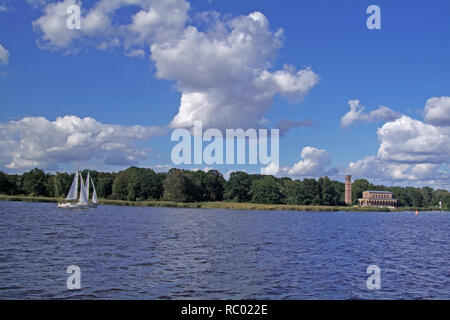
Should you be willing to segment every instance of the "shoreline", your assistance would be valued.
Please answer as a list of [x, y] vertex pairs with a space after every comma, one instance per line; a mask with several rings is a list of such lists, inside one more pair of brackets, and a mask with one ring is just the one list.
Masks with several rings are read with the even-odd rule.
[[[401, 207], [393, 209], [387, 208], [364, 207], [352, 206], [333, 206], [311, 205], [270, 204], [244, 203], [220, 201], [222, 202], [207, 202], [181, 203], [170, 201], [131, 201], [121, 200], [99, 199], [99, 205], [127, 206], [159, 207], [180, 208], [211, 209], [244, 210], [256, 210], [279, 211], [309, 211], [322, 212], [343, 211], [356, 212], [360, 211], [371, 212], [389, 212], [420, 211], [440, 211], [437, 208]], [[63, 198], [23, 196], [16, 196], [0, 195], [0, 201], [34, 202], [53, 203], [57, 203], [64, 200]]]

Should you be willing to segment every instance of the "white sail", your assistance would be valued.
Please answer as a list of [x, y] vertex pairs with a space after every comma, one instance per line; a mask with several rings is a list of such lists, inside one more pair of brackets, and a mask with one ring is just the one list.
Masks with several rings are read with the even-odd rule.
[[95, 204], [99, 203], [98, 202], [97, 196], [94, 183], [93, 182], [92, 178], [91, 177], [92, 188], [93, 186], [92, 202]]
[[78, 169], [75, 174], [74, 179], [71, 186], [70, 190], [66, 198], [66, 200], [76, 200], [78, 197], [78, 176], [79, 174]]
[[88, 173], [87, 178], [85, 184], [86, 198], [89, 199], [89, 185], [90, 175], [88, 170]]
[[88, 203], [88, 199], [86, 195], [85, 184], [84, 186], [82, 175], [80, 174], [81, 185], [80, 189], [80, 193], [79, 202], [82, 203]]

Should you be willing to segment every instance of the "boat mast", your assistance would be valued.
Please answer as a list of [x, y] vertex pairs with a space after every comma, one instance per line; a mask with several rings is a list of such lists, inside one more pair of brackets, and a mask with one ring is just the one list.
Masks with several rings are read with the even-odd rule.
[[89, 199], [89, 186], [90, 174], [88, 170], [88, 173], [85, 184], [86, 198]]

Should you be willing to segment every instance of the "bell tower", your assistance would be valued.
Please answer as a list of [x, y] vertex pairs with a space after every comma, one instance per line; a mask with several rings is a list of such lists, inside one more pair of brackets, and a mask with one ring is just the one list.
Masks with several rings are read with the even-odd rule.
[[347, 205], [351, 205], [352, 203], [352, 188], [351, 175], [346, 175], [345, 178], [345, 202]]

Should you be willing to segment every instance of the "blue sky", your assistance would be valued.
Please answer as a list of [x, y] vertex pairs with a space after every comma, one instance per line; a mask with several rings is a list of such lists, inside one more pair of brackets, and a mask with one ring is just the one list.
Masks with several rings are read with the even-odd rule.
[[[299, 178], [329, 174], [338, 180], [346, 173], [380, 183], [449, 188], [449, 170], [450, 80], [450, 1], [242, 1], [172, 0], [170, 7], [155, 0], [136, 1], [134, 6], [127, 6], [124, 1], [111, 10], [98, 9], [100, 1], [72, 1], [82, 5], [82, 30], [72, 41], [64, 41], [67, 31], [59, 19], [56, 26], [48, 23], [56, 11], [51, 6], [66, 4], [70, 1], [0, 1], [0, 43], [9, 56], [0, 60], [0, 100], [1, 170], [8, 172], [22, 172], [36, 165], [52, 171], [70, 169], [78, 162], [85, 166], [103, 170], [118, 170], [133, 164], [161, 169], [172, 166], [170, 132], [177, 127], [189, 127], [186, 118], [190, 114], [180, 111], [183, 96], [192, 103], [192, 92], [209, 93], [214, 91], [204, 103], [211, 103], [212, 115], [223, 112], [227, 115], [224, 127], [244, 126], [255, 127], [256, 120], [264, 118], [264, 125], [274, 129], [281, 120], [310, 121], [311, 126], [293, 128], [280, 139], [280, 164], [276, 174]], [[249, 74], [241, 74], [229, 80], [221, 76], [220, 64], [233, 67], [231, 59], [243, 57], [238, 66], [256, 70], [267, 69], [271, 76], [280, 70], [283, 76], [293, 76], [296, 83], [311, 81], [309, 88], [278, 88], [263, 104], [267, 104], [256, 118], [226, 114], [230, 97], [230, 89]], [[116, 139], [123, 144], [95, 154], [95, 149], [76, 149], [48, 137], [60, 134], [51, 125], [58, 117], [95, 118], [97, 133], [112, 125], [120, 125]], [[209, 52], [217, 42], [229, 43], [238, 22], [241, 31], [251, 33], [252, 23], [261, 21], [249, 15], [259, 11], [269, 25], [261, 23], [261, 39], [245, 45], [249, 52], [242, 51], [206, 62], [190, 60], [177, 47], [193, 45], [197, 51], [202, 43]], [[120, 27], [132, 24], [134, 15], [154, 9], [162, 16], [171, 17], [178, 8], [186, 9], [176, 21], [166, 26], [167, 18], [131, 29], [138, 33], [120, 33]], [[366, 8], [374, 3], [381, 8], [381, 30], [368, 30]], [[87, 32], [83, 24], [89, 13], [104, 14], [109, 20], [107, 27], [96, 25]], [[187, 74], [191, 65], [202, 66], [212, 74], [217, 73], [213, 87], [204, 84], [207, 74]], [[249, 172], [259, 172], [262, 166], [213, 166], [225, 174], [231, 170], [243, 169]], [[359, 100], [346, 125], [342, 125], [342, 119], [350, 110], [351, 100]], [[169, 56], [175, 54], [188, 61], [185, 65], [170, 63]], [[299, 70], [311, 70], [318, 80], [297, 75]], [[153, 129], [141, 135], [130, 129], [134, 125]], [[42, 116], [50, 123], [22, 122], [24, 118], [35, 119]], [[229, 34], [210, 31], [219, 26], [227, 26]], [[68, 150], [48, 158], [46, 150]], [[196, 28], [192, 38], [186, 36], [188, 28]], [[225, 102], [216, 106], [214, 99], [223, 96]], [[279, 29], [284, 30], [279, 45], [276, 33]], [[221, 127], [222, 123], [211, 119], [211, 127]], [[119, 155], [121, 148], [129, 155], [125, 160]], [[266, 56], [252, 50], [270, 51]], [[198, 51], [199, 56], [209, 57], [209, 53]], [[40, 133], [46, 142], [35, 141]], [[262, 60], [255, 66], [252, 57]], [[71, 160], [73, 154], [80, 155], [76, 161]], [[132, 50], [136, 53], [137, 57], [129, 57]], [[244, 96], [238, 104], [246, 104]], [[259, 106], [249, 105], [249, 111]]]

